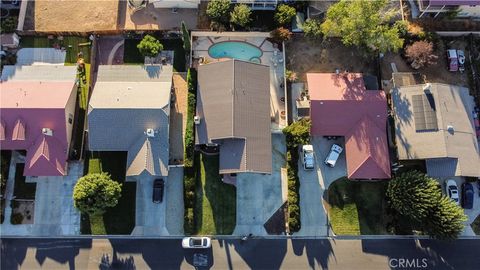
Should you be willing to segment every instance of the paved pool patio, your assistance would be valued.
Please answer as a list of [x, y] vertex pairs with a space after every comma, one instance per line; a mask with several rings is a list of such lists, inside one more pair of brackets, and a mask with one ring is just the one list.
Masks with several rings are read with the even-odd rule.
[[227, 41], [238, 41], [248, 43], [260, 49], [263, 54], [259, 57], [261, 64], [270, 66], [270, 90], [271, 96], [270, 100], [271, 108], [271, 124], [272, 132], [280, 132], [287, 124], [286, 92], [285, 91], [285, 54], [281, 47], [274, 44], [267, 40], [269, 36], [268, 32], [213, 32], [192, 32], [192, 43], [191, 66], [195, 67], [201, 64], [200, 62], [207, 63], [224, 60], [224, 58], [214, 58], [208, 54], [209, 47], [214, 44]]

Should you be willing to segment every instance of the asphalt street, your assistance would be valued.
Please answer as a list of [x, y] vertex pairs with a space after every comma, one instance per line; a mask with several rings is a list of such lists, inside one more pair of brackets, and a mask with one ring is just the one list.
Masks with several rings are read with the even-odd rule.
[[181, 246], [181, 239], [88, 239], [84, 238], [74, 239], [37, 239], [3, 238], [1, 242], [1, 269], [155, 269], [194, 269], [194, 264], [201, 265], [196, 269], [344, 269], [480, 269], [480, 240], [463, 239], [449, 242], [431, 240], [397, 239], [363, 239], [351, 240], [329, 239], [297, 239], [293, 240], [281, 239], [250, 239], [246, 241], [236, 240], [214, 240], [211, 249], [203, 250], [184, 250]]

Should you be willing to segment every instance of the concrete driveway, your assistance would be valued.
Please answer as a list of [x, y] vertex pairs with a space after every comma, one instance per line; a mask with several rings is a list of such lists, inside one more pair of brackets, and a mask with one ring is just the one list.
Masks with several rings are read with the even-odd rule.
[[[166, 226], [165, 216], [166, 200], [167, 195], [164, 189], [164, 195], [162, 203], [157, 204], [152, 202], [153, 186], [153, 182], [156, 177], [145, 174], [136, 177], [137, 186], [136, 193], [136, 225], [131, 235], [142, 236], [156, 236], [169, 235]], [[163, 178], [167, 184], [168, 180], [169, 179]]]
[[322, 137], [315, 137], [310, 140], [314, 148], [315, 158], [315, 170], [307, 171], [303, 169], [302, 157], [300, 156], [298, 164], [298, 174], [300, 182], [300, 200], [301, 230], [294, 235], [305, 236], [324, 236], [328, 235], [327, 227], [327, 212], [323, 203], [324, 193], [328, 188], [331, 183], [337, 179], [346, 175], [346, 169], [345, 156], [344, 151], [340, 156], [334, 168], [327, 167], [323, 161], [329, 152], [332, 144], [335, 143], [343, 147], [344, 145], [343, 139], [333, 140], [328, 140]]
[[282, 168], [285, 164], [285, 154], [286, 150], [284, 134], [272, 134], [272, 175], [266, 175], [251, 173], [244, 173], [238, 174], [236, 179], [237, 195], [237, 223], [233, 235], [245, 235], [249, 234], [258, 235], [267, 235], [264, 225], [273, 214], [280, 208], [287, 198], [287, 181], [285, 173], [282, 173]]

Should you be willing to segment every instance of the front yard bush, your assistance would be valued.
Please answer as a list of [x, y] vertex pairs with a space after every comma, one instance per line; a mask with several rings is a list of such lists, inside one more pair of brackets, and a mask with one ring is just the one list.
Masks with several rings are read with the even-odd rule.
[[286, 135], [287, 155], [287, 166], [288, 188], [288, 213], [289, 211], [288, 220], [290, 233], [299, 231], [301, 227], [300, 214], [300, 205], [299, 192], [300, 184], [298, 176], [298, 160], [299, 156], [298, 151], [298, 146], [309, 143], [310, 129], [311, 124], [309, 120], [301, 119], [303, 120], [298, 121], [283, 129], [283, 133]]
[[195, 229], [194, 213], [195, 203], [195, 194], [196, 182], [195, 169], [193, 168], [194, 160], [195, 137], [194, 136], [194, 124], [193, 120], [195, 112], [196, 102], [197, 74], [195, 69], [189, 68], [187, 75], [188, 98], [187, 111], [187, 120], [185, 133], [184, 166], [184, 205], [185, 209], [184, 214], [184, 230], [185, 234], [193, 234]]

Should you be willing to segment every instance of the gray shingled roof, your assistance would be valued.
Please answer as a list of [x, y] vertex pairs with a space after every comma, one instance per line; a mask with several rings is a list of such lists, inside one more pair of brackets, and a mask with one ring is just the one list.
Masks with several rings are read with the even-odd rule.
[[[432, 83], [429, 88], [425, 84], [400, 87], [392, 90], [392, 98], [394, 106], [397, 150], [400, 160], [414, 159], [427, 159], [427, 171], [439, 177], [456, 176], [469, 176], [476, 177], [480, 176], [480, 166], [479, 149], [473, 125], [472, 113], [473, 107], [473, 101], [466, 88], [438, 83]], [[413, 97], [417, 95], [425, 95], [430, 93], [435, 105], [434, 109], [438, 126], [437, 130], [416, 131], [415, 114], [413, 107]], [[454, 130], [449, 130], [450, 125]], [[453, 175], [447, 175], [453, 172]]]
[[263, 173], [271, 173], [271, 143], [270, 120], [270, 72], [268, 66], [236, 60], [230, 60], [199, 66], [198, 75], [197, 110], [197, 114], [201, 119], [200, 124], [196, 126], [196, 144], [216, 143], [220, 145], [220, 173], [254, 172]]
[[[157, 66], [146, 67], [142, 66], [100, 66], [97, 79], [91, 99], [88, 112], [89, 148], [96, 151], [127, 151], [127, 176], [135, 176], [144, 173], [157, 176], [168, 176], [167, 168], [169, 156], [169, 126], [170, 100], [172, 73], [171, 64], [161, 68]], [[148, 137], [145, 133], [149, 129], [155, 130], [155, 138]], [[149, 72], [150, 68], [161, 72], [151, 77]]]

